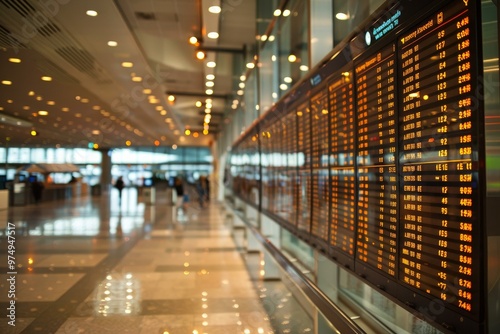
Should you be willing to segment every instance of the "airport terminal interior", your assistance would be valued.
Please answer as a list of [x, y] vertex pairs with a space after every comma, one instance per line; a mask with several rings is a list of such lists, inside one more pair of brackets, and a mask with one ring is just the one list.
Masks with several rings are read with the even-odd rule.
[[398, 333], [500, 333], [500, 150], [499, 3], [495, 0], [84, 0], [1, 0], [0, 5], [0, 305], [0, 333], [160, 333], [164, 334], [261, 333]]

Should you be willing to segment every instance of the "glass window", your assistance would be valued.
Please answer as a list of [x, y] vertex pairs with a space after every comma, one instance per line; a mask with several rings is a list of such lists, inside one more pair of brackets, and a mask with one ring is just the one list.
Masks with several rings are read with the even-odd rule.
[[309, 16], [307, 2], [295, 0], [290, 2], [281, 15], [280, 20], [279, 43], [280, 47], [279, 56], [280, 75], [279, 82], [281, 95], [283, 95], [303, 76], [309, 68], [308, 33]]

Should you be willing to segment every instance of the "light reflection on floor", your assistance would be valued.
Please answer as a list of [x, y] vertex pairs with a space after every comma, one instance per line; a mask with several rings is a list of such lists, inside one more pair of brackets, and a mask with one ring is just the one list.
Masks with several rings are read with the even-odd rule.
[[[9, 208], [7, 215], [0, 215], [0, 227], [10, 222], [16, 225], [16, 327], [9, 326], [5, 318], [0, 323], [0, 333], [21, 333], [25, 328], [27, 333], [271, 333], [285, 332], [298, 333], [308, 332], [310, 325], [302, 321], [295, 306], [290, 307], [292, 298], [284, 297], [284, 287], [278, 282], [259, 282], [259, 275], [250, 274], [248, 270], [259, 266], [244, 262], [252, 257], [244, 254], [244, 248], [235, 243], [220, 206], [213, 203], [201, 210], [194, 201], [182, 215], [174, 216], [165, 189], [157, 191], [156, 204], [148, 204], [135, 189], [127, 187], [120, 202], [115, 191], [98, 197], [87, 196], [78, 199]], [[7, 269], [4, 261], [0, 282], [0, 291], [7, 291]], [[0, 306], [5, 310], [10, 300], [4, 292], [0, 297]], [[273, 289], [281, 293], [262, 296], [262, 288]], [[2, 230], [2, 247], [6, 246], [5, 230]], [[272, 300], [273, 296], [279, 296], [280, 300]], [[295, 324], [297, 331], [289, 326]], [[272, 324], [282, 328], [272, 328]]]

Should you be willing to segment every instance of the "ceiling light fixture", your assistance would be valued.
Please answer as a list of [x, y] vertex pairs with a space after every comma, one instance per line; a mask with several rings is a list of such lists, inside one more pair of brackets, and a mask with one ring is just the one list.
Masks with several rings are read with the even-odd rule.
[[214, 87], [214, 82], [212, 81], [207, 81], [205, 85], [208, 87]]
[[193, 36], [189, 38], [189, 43], [193, 45], [197, 45], [199, 44], [198, 39], [197, 37]]
[[121, 66], [125, 68], [129, 68], [133, 67], [133, 63], [131, 62], [130, 62], [126, 61], [128, 62], [123, 62], [122, 61]]
[[175, 96], [173, 95], [169, 95], [168, 97], [168, 101], [171, 103], [175, 102]]
[[213, 94], [213, 90], [212, 89], [208, 89], [205, 91], [206, 95], [212, 95]]
[[14, 63], [21, 63], [21, 59], [17, 58], [9, 58], [9, 62]]
[[217, 14], [221, 13], [221, 7], [217, 5], [213, 5], [208, 8], [208, 10], [210, 13]]
[[46, 116], [48, 115], [48, 111], [43, 110], [39, 110], [41, 111], [38, 111], [38, 115], [42, 116]]
[[203, 51], [199, 50], [196, 53], [196, 58], [200, 60], [201, 60], [205, 59], [206, 55], [207, 54]]
[[216, 62], [212, 61], [208, 61], [210, 62], [207, 62], [207, 67], [212, 68], [216, 67]]
[[207, 35], [208, 38], [213, 39], [217, 39], [219, 37], [219, 33], [217, 32], [209, 32]]
[[213, 74], [207, 74], [206, 77], [207, 80], [213, 81], [215, 79], [215, 75]]
[[115, 47], [119, 44], [115, 41], [111, 40], [107, 42], [107, 45], [111, 47]]
[[290, 15], [291, 13], [291, 11], [287, 9], [283, 11], [283, 16], [286, 17]]
[[202, 102], [200, 101], [198, 101], [195, 103], [196, 107], [200, 108], [202, 106]]
[[48, 82], [52, 81], [52, 77], [48, 76], [43, 76], [42, 75], [41, 80]]
[[273, 14], [275, 16], [280, 16], [282, 12], [281, 11], [280, 9], [276, 9]]
[[88, 16], [94, 17], [98, 15], [97, 11], [93, 10], [87, 10], [86, 13]]
[[8, 80], [2, 80], [2, 82], [1, 83], [5, 85], [12, 85], [12, 81]]
[[344, 21], [349, 19], [349, 15], [345, 13], [340, 12], [335, 15], [335, 17], [339, 20], [340, 20]]

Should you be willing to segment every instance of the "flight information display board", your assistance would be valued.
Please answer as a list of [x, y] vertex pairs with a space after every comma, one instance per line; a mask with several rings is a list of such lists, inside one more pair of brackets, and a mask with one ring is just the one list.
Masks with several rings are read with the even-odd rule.
[[402, 99], [399, 116], [401, 177], [403, 178], [400, 201], [401, 251], [399, 269], [400, 279], [403, 283], [468, 312], [477, 313], [480, 281], [479, 268], [479, 258], [474, 259], [474, 235], [481, 217], [479, 206], [480, 199], [478, 184], [478, 133], [477, 111], [473, 109], [476, 91], [472, 60], [474, 53], [471, 41], [471, 15], [464, 2], [457, 2], [438, 11], [401, 36], [399, 46], [400, 95]]
[[329, 204], [329, 172], [328, 167], [330, 147], [329, 146], [329, 126], [328, 93], [325, 88], [312, 97], [310, 101], [311, 117], [311, 126], [315, 131], [311, 138], [312, 149], [311, 153], [312, 171], [312, 202], [311, 225], [311, 231], [312, 235], [325, 242], [328, 240]]
[[300, 105], [299, 105], [296, 111], [297, 116], [298, 142], [298, 151], [300, 155], [298, 163], [299, 183], [299, 205], [297, 221], [297, 226], [299, 230], [310, 233], [311, 203], [311, 131], [311, 126], [309, 101]]
[[394, 44], [389, 44], [376, 53], [355, 63], [357, 104], [358, 160], [358, 219], [356, 249], [356, 258], [393, 277], [396, 277], [396, 269], [398, 245], [397, 212], [397, 186], [396, 151], [397, 144], [396, 135], [397, 124], [396, 119], [396, 57]]
[[[355, 138], [354, 95], [353, 74], [350, 66], [344, 68], [332, 75], [331, 80], [328, 84], [328, 89], [330, 104], [330, 141], [331, 145], [330, 160], [330, 178], [331, 192], [330, 244], [333, 248], [333, 255], [340, 250], [349, 258], [353, 258], [354, 254], [356, 211], [355, 203], [356, 191], [356, 179], [354, 171]], [[352, 264], [352, 260], [348, 261], [337, 255], [336, 259], [345, 265]]]
[[294, 227], [296, 226], [298, 207], [298, 200], [299, 188], [297, 180], [298, 157], [297, 140], [297, 130], [296, 119], [297, 117], [294, 111], [288, 113], [282, 118], [283, 130], [283, 136], [282, 140], [283, 144], [283, 153], [286, 154], [286, 168], [284, 172], [285, 194], [289, 200], [284, 202], [285, 206], [282, 207], [282, 212], [281, 216], [286, 219], [289, 224]]
[[[353, 37], [307, 77], [309, 91], [303, 85], [291, 92], [293, 103], [284, 121], [283, 149], [294, 163], [289, 179], [292, 185], [298, 235], [308, 242], [320, 238], [329, 246], [328, 255], [396, 301], [443, 329], [453, 332], [474, 333], [483, 330], [485, 319], [485, 285], [484, 199], [485, 195], [484, 116], [482, 72], [482, 55], [480, 45], [480, 1], [473, 0], [412, 1], [392, 1]], [[325, 209], [325, 198], [330, 207]]]

